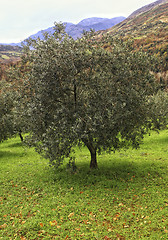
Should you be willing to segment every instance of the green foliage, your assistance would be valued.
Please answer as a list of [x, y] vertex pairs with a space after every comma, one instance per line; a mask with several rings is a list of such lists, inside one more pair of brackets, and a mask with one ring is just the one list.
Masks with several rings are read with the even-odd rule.
[[6, 81], [1, 80], [0, 83], [0, 142], [7, 139], [9, 137], [14, 134], [13, 121], [13, 114], [12, 110], [14, 105], [13, 102], [13, 96], [11, 92], [7, 90], [9, 86]]
[[168, 93], [160, 90], [160, 91], [156, 92], [158, 93], [154, 95], [149, 98], [149, 101], [151, 109], [151, 117], [154, 130], [155, 129], [162, 129], [167, 128], [168, 124]]
[[17, 64], [15, 64], [10, 66], [6, 66], [6, 68], [7, 69], [3, 70], [6, 73], [2, 75], [2, 79], [0, 82], [0, 142], [9, 138], [17, 133], [21, 136], [21, 132], [26, 132], [27, 128], [27, 120], [26, 122], [27, 117], [23, 114], [26, 106], [25, 100], [29, 96], [25, 95], [26, 91], [26, 82], [24, 78], [26, 74], [25, 72], [23, 77], [22, 68], [23, 67], [19, 68]]
[[[24, 62], [29, 62], [31, 67], [28, 80], [33, 93], [29, 102], [28, 112], [31, 124], [30, 128], [29, 143], [36, 147], [37, 151], [50, 160], [50, 163], [59, 166], [63, 161], [65, 157], [71, 157], [72, 147], [78, 144], [83, 144], [87, 146], [91, 154], [91, 167], [97, 167], [96, 158], [96, 152], [111, 151], [129, 146], [138, 147], [147, 129], [148, 123], [149, 111], [147, 97], [154, 92], [154, 80], [150, 72], [150, 60], [145, 53], [139, 52], [132, 52], [132, 47], [131, 43], [126, 43], [112, 39], [107, 37], [98, 42], [92, 37], [92, 33], [87, 33], [80, 39], [76, 41], [66, 34], [63, 25], [55, 25], [55, 34], [51, 35], [46, 34], [44, 40], [29, 40], [29, 46], [25, 47]], [[111, 51], [104, 50], [102, 46], [106, 43], [111, 44]]]

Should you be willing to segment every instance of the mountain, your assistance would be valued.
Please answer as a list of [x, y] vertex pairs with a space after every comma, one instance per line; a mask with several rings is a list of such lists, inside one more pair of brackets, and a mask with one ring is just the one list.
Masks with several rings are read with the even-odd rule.
[[[65, 29], [68, 34], [75, 39], [80, 38], [84, 30], [87, 31], [91, 30], [89, 29], [94, 29], [95, 31], [104, 30], [110, 28], [115, 25], [119, 23], [125, 19], [125, 17], [116, 17], [111, 19], [107, 18], [103, 18], [94, 17], [90, 18], [84, 19], [77, 24], [70, 23], [68, 22], [64, 22], [65, 25], [66, 23], [66, 29]], [[43, 38], [43, 34], [44, 32], [53, 33], [53, 27], [50, 27], [50, 28], [40, 31], [35, 34], [30, 36], [33, 39], [38, 37]]]
[[[80, 38], [84, 30], [89, 31], [90, 29], [94, 29], [96, 31], [100, 30], [104, 30], [113, 26], [117, 24], [125, 19], [125, 17], [118, 17], [110, 19], [106, 18], [101, 18], [94, 17], [90, 18], [84, 19], [77, 24], [76, 24], [65, 22], [66, 26], [66, 32], [75, 39]], [[21, 44], [25, 42], [23, 41], [22, 43], [0, 44], [0, 62], [10, 62], [19, 59], [21, 52]], [[37, 32], [37, 33], [30, 36], [31, 38], [35, 39], [39, 37], [39, 38], [43, 39], [43, 33], [45, 32], [52, 33], [54, 32], [53, 27], [48, 27], [50, 28]]]

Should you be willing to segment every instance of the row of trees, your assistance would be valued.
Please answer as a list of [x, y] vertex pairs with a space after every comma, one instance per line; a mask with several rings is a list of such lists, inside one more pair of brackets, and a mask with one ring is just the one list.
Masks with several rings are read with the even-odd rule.
[[[26, 142], [31, 146], [34, 146], [39, 153], [50, 160], [51, 165], [60, 166], [63, 162], [64, 158], [69, 158], [72, 164], [74, 153], [74, 146], [79, 145], [85, 145], [90, 152], [91, 157], [90, 168], [97, 168], [97, 153], [104, 151], [114, 151], [121, 148], [132, 146], [136, 148], [142, 141], [144, 135], [152, 128], [159, 128], [167, 125], [167, 111], [168, 101], [167, 94], [157, 94], [158, 87], [154, 78], [150, 73], [152, 60], [144, 52], [133, 52], [131, 43], [125, 43], [120, 40], [115, 40], [107, 36], [97, 42], [91, 33], [85, 33], [83, 37], [75, 41], [65, 32], [65, 27], [61, 24], [56, 24], [54, 34], [50, 35], [46, 34], [44, 40], [29, 40], [24, 49], [24, 55], [19, 67], [11, 70], [10, 75], [11, 81], [7, 89], [7, 94], [1, 89], [0, 128], [0, 140], [4, 140], [10, 135], [21, 130], [29, 132]], [[105, 45], [110, 45], [110, 51], [102, 47]]]

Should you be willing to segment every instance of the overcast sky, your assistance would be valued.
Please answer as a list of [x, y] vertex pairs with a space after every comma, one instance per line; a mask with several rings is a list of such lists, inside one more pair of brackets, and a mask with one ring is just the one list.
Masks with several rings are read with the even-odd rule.
[[155, 0], [93, 0], [26, 0], [0, 0], [0, 43], [10, 43], [14, 42], [16, 43], [21, 41], [33, 34], [39, 31], [47, 28], [53, 26], [55, 21], [60, 22], [58, 21], [77, 23], [85, 18], [92, 17], [104, 17], [111, 18], [115, 17], [120, 16], [128, 17], [131, 13], [141, 7], [150, 3], [154, 2]]

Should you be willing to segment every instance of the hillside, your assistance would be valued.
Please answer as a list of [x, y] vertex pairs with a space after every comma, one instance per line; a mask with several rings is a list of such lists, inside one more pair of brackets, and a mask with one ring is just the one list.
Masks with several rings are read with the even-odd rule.
[[141, 9], [136, 11], [132, 14], [126, 19], [122, 22], [111, 28], [102, 32], [103, 33], [107, 32], [111, 34], [110, 35], [114, 36], [118, 36], [120, 35], [124, 37], [129, 35], [135, 38], [146, 37], [150, 36], [153, 34], [157, 37], [162, 39], [167, 37], [168, 23], [168, 0], [165, 1], [156, 1], [160, 3], [158, 4], [150, 4], [151, 7], [148, 10], [148, 7], [141, 8]]
[[20, 59], [22, 48], [18, 46], [4, 45], [0, 45], [0, 63], [7, 63], [14, 62]]
[[168, 28], [168, 0], [160, 0], [154, 2], [139, 9], [134, 12], [126, 19], [122, 22], [116, 25], [115, 26], [104, 31], [100, 31], [96, 33], [97, 35], [96, 37], [101, 39], [101, 36], [108, 34], [113, 37], [117, 38], [121, 38], [126, 41], [130, 39], [133, 40], [134, 45], [134, 49], [137, 50], [141, 48], [146, 52], [158, 59], [158, 63], [155, 69], [155, 76], [160, 83], [162, 84], [163, 88], [168, 88]]
[[159, 4], [165, 3], [167, 0], [158, 0], [150, 4], [146, 5], [135, 11], [129, 16], [129, 18], [134, 17], [140, 14], [150, 10], [151, 9], [155, 7]]
[[143, 7], [139, 9], [134, 12], [126, 19], [122, 22], [107, 30], [98, 32], [97, 36], [100, 37], [105, 34], [109, 33], [108, 34], [114, 37], [125, 39], [125, 40], [130, 39], [134, 39], [134, 44], [136, 48], [143, 48], [144, 50], [161, 58], [161, 67], [160, 65], [162, 71], [167, 71], [168, 69], [168, 11], [168, 0], [160, 0], [153, 3]]

